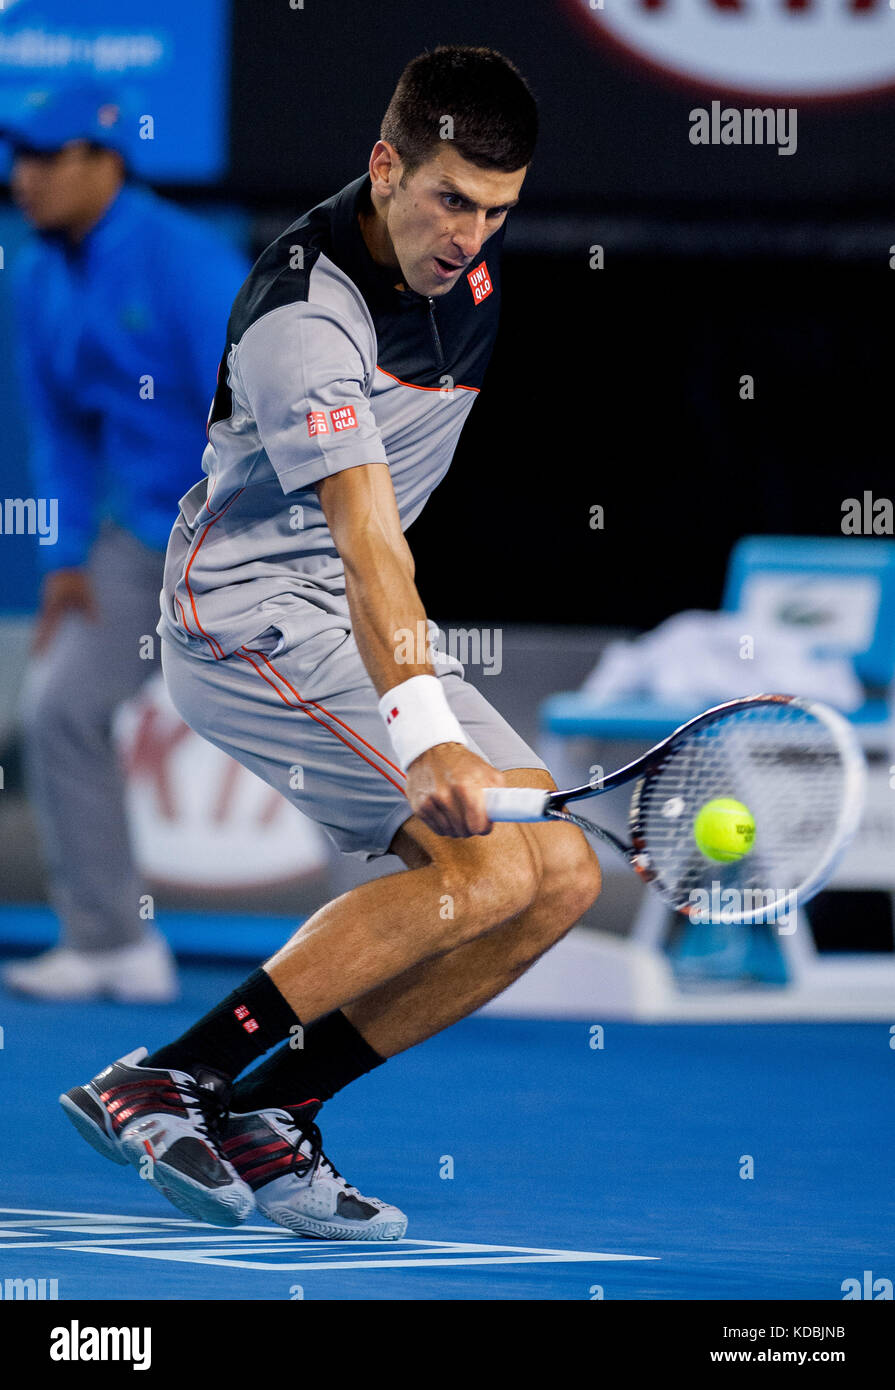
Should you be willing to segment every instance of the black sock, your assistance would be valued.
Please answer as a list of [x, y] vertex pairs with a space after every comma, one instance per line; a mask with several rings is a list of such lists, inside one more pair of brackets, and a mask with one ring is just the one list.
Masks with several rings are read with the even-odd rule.
[[173, 1068], [194, 1075], [197, 1066], [210, 1067], [230, 1079], [285, 1038], [300, 1021], [270, 977], [260, 967], [246, 981], [179, 1038], [148, 1056], [141, 1065], [147, 1067]]
[[325, 1101], [349, 1083], [386, 1061], [365, 1040], [341, 1011], [336, 1011], [311, 1024], [305, 1031], [301, 1049], [284, 1046], [236, 1083], [230, 1103], [231, 1111], [243, 1114], [253, 1110], [298, 1104], [311, 1100]]

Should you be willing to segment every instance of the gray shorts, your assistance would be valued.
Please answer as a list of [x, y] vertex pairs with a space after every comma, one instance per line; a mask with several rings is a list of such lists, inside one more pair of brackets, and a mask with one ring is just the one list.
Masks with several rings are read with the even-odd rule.
[[[222, 660], [207, 659], [164, 637], [161, 646], [163, 671], [169, 695], [184, 721], [200, 735], [250, 769], [321, 826], [342, 853], [367, 860], [386, 854], [397, 830], [413, 813], [404, 793], [406, 778], [397, 764], [378, 707], [378, 697], [350, 631], [328, 630], [285, 650], [283, 633], [275, 626]], [[479, 692], [465, 680], [462, 663], [440, 652], [435, 668], [445, 694], [474, 751], [500, 771], [521, 768], [546, 768], [545, 764]]]

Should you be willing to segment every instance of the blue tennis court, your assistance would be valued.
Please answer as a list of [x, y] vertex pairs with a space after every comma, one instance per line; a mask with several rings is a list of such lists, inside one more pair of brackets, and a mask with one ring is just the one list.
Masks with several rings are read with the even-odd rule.
[[176, 1034], [237, 983], [245, 968], [190, 964], [183, 971], [184, 994], [176, 1006], [137, 1011], [116, 1005], [47, 1005], [1, 996], [5, 1118], [1, 1153], [0, 1279], [55, 1279], [59, 1299], [648, 1299], [841, 1299], [844, 1279], [892, 1274], [892, 1227], [882, 1227], [895, 1179], [890, 1122], [892, 1051], [885, 1024], [604, 1025], [603, 1048], [591, 1047], [593, 1020], [553, 1022], [472, 1017], [365, 1077], [328, 1104], [320, 1117], [327, 1151], [350, 1179], [407, 1210], [411, 1222], [403, 1242], [373, 1244], [299, 1241], [259, 1217], [232, 1231], [189, 1223], [131, 1171], [105, 1162], [80, 1140], [57, 1106], [56, 1095], [140, 1043], [151, 1047]]

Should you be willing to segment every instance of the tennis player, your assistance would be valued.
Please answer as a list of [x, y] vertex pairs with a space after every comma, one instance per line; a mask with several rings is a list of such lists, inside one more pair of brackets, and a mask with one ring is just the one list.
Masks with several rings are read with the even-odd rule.
[[[350, 1082], [476, 1010], [508, 986], [572, 927], [600, 892], [599, 864], [580, 830], [570, 824], [491, 825], [482, 789], [500, 785], [556, 788], [544, 763], [470, 683], [459, 662], [433, 650], [437, 629], [428, 621], [414, 583], [414, 562], [404, 534], [446, 471], [486, 370], [498, 326], [501, 242], [532, 157], [538, 124], [534, 98], [513, 63], [489, 48], [441, 47], [412, 60], [398, 82], [365, 174], [300, 218], [263, 252], [235, 300], [210, 417], [202, 480], [184, 496], [168, 547], [162, 603], [163, 670], [174, 703], [190, 727], [246, 765], [324, 828], [342, 852], [368, 860], [391, 852], [407, 871], [369, 881], [322, 907], [283, 948], [182, 1036], [151, 1053], [139, 1047], [60, 1099], [84, 1137], [108, 1157], [136, 1165], [181, 1210], [215, 1224], [235, 1225], [255, 1209], [297, 1234], [342, 1239], [399, 1239], [408, 1221], [396, 1206], [360, 1194], [325, 1157], [316, 1118], [321, 1105]], [[446, 536], [445, 565], [470, 563], [454, 537]], [[431, 637], [407, 661], [407, 632]], [[279, 1043], [285, 1044], [240, 1080], [240, 1074]], [[511, 482], [517, 463], [495, 458]]]

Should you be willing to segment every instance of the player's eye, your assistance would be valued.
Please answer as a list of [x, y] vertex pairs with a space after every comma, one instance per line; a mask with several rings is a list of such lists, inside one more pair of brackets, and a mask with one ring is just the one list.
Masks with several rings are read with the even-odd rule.
[[465, 200], [459, 195], [452, 193], [447, 193], [442, 195], [447, 206], [452, 210], [458, 210], [465, 206]]

